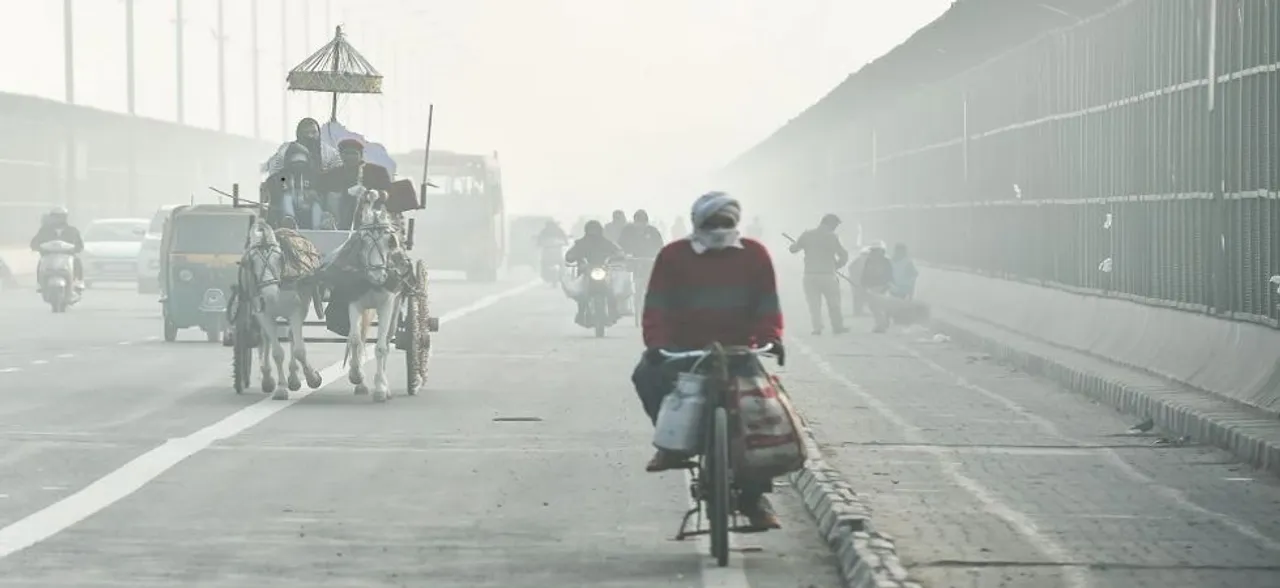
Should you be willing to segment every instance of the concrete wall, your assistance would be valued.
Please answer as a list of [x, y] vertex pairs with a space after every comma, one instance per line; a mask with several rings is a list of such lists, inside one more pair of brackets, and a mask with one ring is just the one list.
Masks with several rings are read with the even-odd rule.
[[1132, 367], [1141, 369], [1280, 415], [1280, 330], [1258, 325], [1102, 297], [1085, 296], [1023, 283], [934, 268], [923, 268], [917, 296], [941, 310], [955, 312], [1056, 345], [1088, 353]]

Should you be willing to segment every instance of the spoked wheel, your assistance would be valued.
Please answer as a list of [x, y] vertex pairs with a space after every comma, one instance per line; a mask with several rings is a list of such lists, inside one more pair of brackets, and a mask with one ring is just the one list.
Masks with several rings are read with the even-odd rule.
[[418, 294], [409, 298], [406, 305], [406, 314], [402, 319], [403, 330], [399, 335], [404, 338], [404, 343], [398, 346], [404, 351], [406, 367], [406, 384], [409, 395], [416, 395], [419, 389], [425, 386], [427, 377], [427, 365], [431, 342], [432, 320], [429, 313], [429, 302], [426, 264], [420, 260], [415, 263], [415, 278]]
[[608, 309], [606, 300], [601, 296], [596, 296], [592, 302], [592, 312], [594, 316], [594, 333], [596, 338], [603, 338], [605, 334]]
[[248, 300], [244, 300], [237, 296], [234, 304], [235, 314], [232, 321], [234, 328], [232, 335], [233, 345], [233, 386], [236, 393], [241, 394], [249, 387], [253, 361], [254, 326], [251, 317]]
[[703, 470], [707, 483], [706, 487], [710, 533], [711, 555], [716, 559], [719, 566], [724, 567], [728, 565], [729, 549], [729, 528], [732, 511], [729, 472], [729, 445], [728, 416], [725, 407], [716, 407], [713, 417], [712, 444], [706, 457], [708, 467]]

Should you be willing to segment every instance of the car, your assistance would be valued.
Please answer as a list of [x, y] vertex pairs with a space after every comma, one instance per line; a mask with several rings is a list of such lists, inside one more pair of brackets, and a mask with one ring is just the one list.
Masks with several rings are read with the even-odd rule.
[[160, 293], [160, 248], [164, 225], [172, 210], [176, 208], [182, 204], [169, 204], [160, 207], [153, 217], [147, 229], [141, 245], [137, 261], [137, 273], [138, 293], [143, 294]]
[[89, 224], [82, 236], [85, 248], [81, 256], [84, 269], [84, 276], [86, 287], [96, 282], [133, 282], [137, 276], [137, 262], [142, 242], [146, 233], [148, 223], [147, 219], [127, 218], [95, 220]]

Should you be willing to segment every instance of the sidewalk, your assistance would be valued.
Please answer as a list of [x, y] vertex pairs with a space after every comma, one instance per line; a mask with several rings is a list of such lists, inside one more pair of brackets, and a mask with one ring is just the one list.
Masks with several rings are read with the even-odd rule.
[[[840, 473], [871, 513], [864, 530], [892, 544], [909, 580], [927, 586], [1280, 586], [1280, 522], [1273, 513], [1280, 500], [1280, 479], [1268, 472], [1252, 471], [1198, 436], [1180, 442], [1173, 413], [1152, 413], [1158, 428], [1149, 432], [1127, 432], [1142, 416], [1126, 416], [1086, 395], [1065, 391], [1058, 384], [999, 362], [1006, 357], [1052, 377], [1067, 377], [1087, 393], [1096, 382], [1108, 382], [1097, 398], [1179, 400], [1198, 411], [1227, 409], [1186, 398], [1163, 383], [1139, 380], [1098, 360], [1095, 366], [1056, 350], [1034, 348], [944, 313], [945, 331], [964, 341], [1000, 341], [1004, 352], [991, 354], [964, 346], [926, 328], [895, 329], [886, 335], [871, 335], [869, 319], [854, 319], [849, 335], [789, 338], [790, 366], [784, 378], [818, 443], [822, 459]], [[807, 316], [794, 292], [784, 292], [791, 333], [808, 332]], [[1240, 427], [1255, 436], [1280, 433], [1280, 423], [1271, 421]]]

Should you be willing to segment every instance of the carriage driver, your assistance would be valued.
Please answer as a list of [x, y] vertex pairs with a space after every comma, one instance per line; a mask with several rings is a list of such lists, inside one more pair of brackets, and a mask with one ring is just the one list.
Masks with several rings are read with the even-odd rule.
[[364, 161], [364, 145], [359, 140], [348, 138], [339, 142], [338, 149], [342, 165], [325, 173], [321, 183], [323, 192], [329, 195], [328, 209], [334, 213], [338, 229], [349, 230], [353, 226], [358, 197], [366, 190], [390, 191], [391, 187], [391, 175], [385, 167]]

